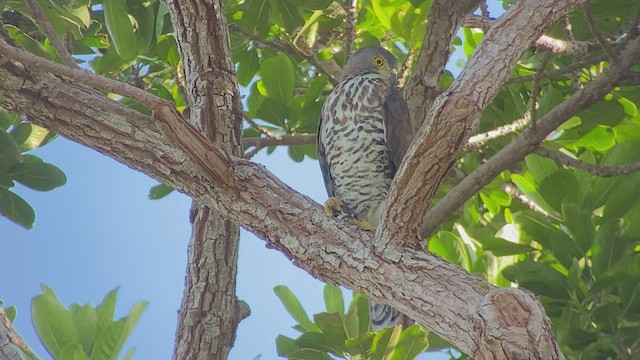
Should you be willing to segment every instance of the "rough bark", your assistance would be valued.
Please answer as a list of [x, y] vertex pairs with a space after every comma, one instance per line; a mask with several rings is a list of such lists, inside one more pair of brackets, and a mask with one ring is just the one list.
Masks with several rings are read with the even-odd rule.
[[[498, 289], [431, 254], [405, 248], [399, 244], [415, 242], [416, 233], [400, 231], [407, 224], [390, 222], [372, 247], [373, 235], [325, 217], [319, 205], [292, 190], [260, 166], [233, 156], [212, 144], [168, 106], [154, 108], [155, 118], [147, 117], [106, 98], [68, 78], [54, 75], [10, 61], [0, 68], [0, 89], [5, 95], [0, 101], [0, 106], [20, 114], [28, 115], [33, 122], [93, 148], [176, 188], [253, 232], [290, 258], [298, 266], [321, 279], [341, 284], [371, 296], [376, 301], [392, 305], [431, 329], [472, 357], [478, 359], [559, 359], [563, 357], [554, 341], [550, 325], [542, 307], [530, 293], [516, 289]], [[523, 49], [535, 39], [543, 27], [559, 17], [579, 1], [552, 2], [522, 0], [490, 31], [459, 81], [435, 104], [430, 116], [434, 120], [430, 128], [447, 133], [441, 138], [427, 137], [429, 130], [424, 127], [408, 158], [416, 167], [411, 174], [400, 175], [407, 178], [436, 165], [439, 172], [449, 164], [415, 162], [418, 155], [445, 150], [449, 162], [477, 119], [480, 109], [494, 97], [499, 85], [483, 84], [487, 78], [500, 84], [505, 81], [509, 70]], [[232, 76], [210, 65], [213, 82], [235, 94], [236, 87]], [[390, 207], [410, 206], [410, 212], [420, 214], [423, 206], [419, 198], [410, 199]], [[428, 186], [438, 179], [430, 179], [428, 185], [418, 176], [415, 187]], [[198, 73], [194, 83], [203, 85], [202, 79], [208, 73]], [[220, 20], [215, 17], [204, 21], [210, 26]], [[515, 35], [530, 30], [530, 34], [523, 37]], [[205, 92], [206, 88], [196, 86], [192, 89]], [[547, 7], [537, 10], [536, 3]], [[391, 241], [391, 233], [400, 235]], [[500, 51], [500, 59], [492, 57]], [[534, 15], [532, 8], [541, 12]]]
[[11, 322], [5, 313], [3, 308], [0, 307], [0, 359], [5, 360], [21, 360], [18, 349], [27, 354], [32, 354], [31, 350], [28, 346], [22, 339], [18, 333], [13, 328]]
[[475, 51], [468, 64], [449, 89], [437, 98], [426, 117], [395, 178], [387, 200], [387, 208], [381, 224], [377, 231], [379, 235], [377, 240], [378, 246], [385, 246], [383, 239], [392, 239], [405, 246], [420, 247], [422, 236], [419, 232], [420, 226], [437, 188], [452, 163], [475, 130], [482, 111], [493, 99], [503, 84], [508, 80], [510, 72], [520, 56], [546, 29], [584, 1], [582, 0], [568, 0], [564, 1], [548, 0], [523, 0], [518, 2], [493, 25]]
[[[174, 356], [174, 360], [199, 359], [226, 359], [235, 339], [236, 330], [240, 321], [249, 314], [248, 306], [236, 298], [236, 282], [239, 234], [239, 226], [224, 218], [220, 212], [210, 208], [194, 199], [191, 212], [192, 232], [189, 244], [184, 294], [178, 318]], [[196, 126], [213, 145], [227, 153], [237, 156], [242, 155], [241, 138], [242, 112], [227, 33], [227, 23], [220, 1], [180, 0], [167, 1], [180, 48], [186, 82], [185, 90], [191, 115], [190, 122]]]
[[404, 92], [406, 100], [411, 112], [411, 117], [415, 129], [419, 129], [434, 101], [439, 94], [439, 82], [450, 54], [454, 37], [461, 24], [468, 14], [482, 2], [481, 0], [464, 0], [460, 1], [438, 0], [431, 5], [427, 22], [427, 30], [422, 43], [428, 45], [422, 47]]
[[[230, 169], [218, 169], [219, 173], [230, 172], [233, 178], [227, 183], [214, 169], [205, 169], [199, 160], [212, 153], [223, 157], [222, 151], [214, 147], [198, 132], [192, 132], [186, 121], [180, 119], [175, 111], [159, 108], [155, 119], [140, 114], [68, 79], [29, 69], [9, 61], [0, 71], [0, 87], [5, 95], [0, 101], [0, 105], [11, 111], [28, 115], [31, 121], [93, 148], [174, 187], [247, 228], [287, 256], [297, 265], [320, 279], [341, 284], [369, 295], [378, 302], [389, 303], [439, 334], [467, 354], [475, 354], [475, 358], [493, 358], [492, 352], [507, 351], [507, 359], [512, 354], [534, 353], [535, 349], [542, 349], [540, 358], [558, 359], [562, 358], [553, 340], [550, 326], [542, 308], [533, 295], [521, 290], [495, 288], [486, 282], [431, 254], [399, 247], [385, 239], [390, 245], [381, 250], [372, 247], [373, 235], [326, 217], [318, 204], [289, 188], [261, 166], [239, 158], [229, 157]], [[159, 123], [171, 118], [178, 122], [173, 130], [188, 133], [190, 137], [173, 134], [169, 137], [159, 129]], [[197, 156], [187, 154], [184, 146], [206, 153]], [[522, 304], [507, 311], [501, 310], [506, 304]], [[190, 144], [176, 143], [176, 139], [185, 139]], [[512, 318], [528, 320], [515, 323]]]

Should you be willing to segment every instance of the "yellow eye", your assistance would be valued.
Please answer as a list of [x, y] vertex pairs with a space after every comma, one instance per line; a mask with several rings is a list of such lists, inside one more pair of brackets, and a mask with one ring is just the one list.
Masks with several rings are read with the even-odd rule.
[[380, 56], [376, 55], [373, 59], [373, 63], [375, 66], [382, 67], [385, 63], [384, 59]]

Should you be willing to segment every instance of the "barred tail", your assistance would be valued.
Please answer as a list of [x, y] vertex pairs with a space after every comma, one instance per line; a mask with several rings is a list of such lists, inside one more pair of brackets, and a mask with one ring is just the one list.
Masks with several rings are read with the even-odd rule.
[[369, 298], [369, 312], [373, 328], [377, 331], [385, 327], [392, 327], [398, 325], [408, 326], [413, 323], [413, 321], [396, 309], [388, 305], [379, 304]]

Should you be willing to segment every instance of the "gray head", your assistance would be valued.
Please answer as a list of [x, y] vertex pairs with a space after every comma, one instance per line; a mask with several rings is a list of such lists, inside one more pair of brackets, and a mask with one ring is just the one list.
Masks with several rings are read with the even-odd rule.
[[387, 50], [379, 46], [367, 46], [359, 49], [350, 55], [344, 69], [342, 77], [343, 80], [349, 77], [365, 73], [375, 73], [379, 74], [384, 78], [388, 80], [391, 85], [394, 85], [396, 81], [396, 71], [397, 59]]

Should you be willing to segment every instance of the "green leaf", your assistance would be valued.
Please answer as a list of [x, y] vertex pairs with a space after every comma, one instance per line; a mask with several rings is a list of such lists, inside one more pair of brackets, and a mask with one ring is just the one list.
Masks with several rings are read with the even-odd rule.
[[328, 313], [336, 312], [339, 314], [344, 314], [344, 299], [340, 288], [341, 287], [329, 284], [326, 284], [323, 291], [326, 308]]
[[165, 197], [174, 191], [175, 190], [171, 187], [165, 184], [158, 184], [158, 185], [151, 187], [149, 191], [148, 198], [152, 200], [156, 200], [161, 199]]
[[375, 335], [371, 350], [370, 359], [373, 360], [385, 360], [390, 359], [397, 344], [400, 336], [401, 330], [401, 326], [397, 326], [392, 328], [385, 328], [381, 330]]
[[82, 346], [80, 344], [72, 343], [67, 345], [60, 351], [60, 355], [56, 358], [62, 360], [92, 360], [83, 350]]
[[576, 202], [578, 197], [578, 183], [576, 178], [571, 171], [562, 169], [554, 173], [547, 177], [541, 182], [538, 190], [546, 203], [552, 206], [557, 213], [561, 213], [563, 201]]
[[16, 181], [34, 190], [43, 191], [48, 191], [65, 184], [66, 182], [66, 176], [60, 169], [53, 165], [42, 162], [26, 161], [18, 164], [9, 169], [8, 173]]
[[63, 305], [58, 300], [55, 295], [50, 289], [43, 285], [43, 294], [35, 296], [32, 300], [31, 310], [33, 323], [39, 338], [50, 354], [55, 358], [61, 358], [63, 348], [70, 344], [74, 344], [80, 347], [80, 340], [71, 315]]
[[493, 237], [495, 238], [489, 238], [485, 240], [481, 240], [483, 245], [483, 250], [487, 251], [491, 251], [495, 256], [504, 256], [520, 254], [532, 251], [536, 250], [535, 249], [527, 245], [515, 243], [504, 239]]
[[21, 152], [19, 146], [16, 142], [13, 137], [3, 130], [0, 130], [0, 174], [4, 171], [17, 164], [21, 162], [22, 158]]
[[95, 343], [91, 355], [91, 360], [109, 360], [117, 358], [119, 353], [118, 348], [118, 343], [124, 332], [125, 324], [125, 319], [120, 319], [110, 323], [102, 331], [97, 334]]
[[[311, 349], [320, 351], [326, 353], [330, 353], [337, 356], [347, 351], [344, 345], [345, 337], [336, 337], [335, 334], [333, 336], [329, 336], [323, 333], [313, 332], [305, 332], [296, 340], [296, 344], [302, 349]], [[338, 322], [335, 327], [338, 328], [341, 326], [341, 322]], [[315, 316], [327, 315], [325, 312]]]
[[344, 322], [346, 330], [350, 337], [361, 335], [369, 331], [370, 324], [368, 299], [363, 295], [355, 292], [344, 318]]
[[300, 4], [297, 2], [291, 2], [287, 0], [271, 0], [271, 16], [275, 23], [282, 25], [289, 34], [294, 34], [296, 29], [303, 24], [303, 19], [300, 13]]
[[256, 49], [251, 49], [242, 53], [238, 60], [237, 75], [239, 84], [245, 87], [249, 85], [260, 68], [260, 64], [258, 54]]
[[42, 44], [31, 37], [24, 33], [19, 29], [11, 25], [5, 25], [4, 28], [11, 39], [19, 44], [27, 51], [40, 57], [44, 58], [48, 60], [53, 60], [53, 57], [51, 55]]
[[412, 325], [401, 332], [397, 345], [396, 344], [391, 360], [413, 360], [422, 352], [428, 348], [428, 341], [425, 333], [418, 325]]
[[300, 349], [295, 340], [286, 336], [282, 335], [278, 335], [276, 339], [276, 346], [277, 354], [282, 357], [288, 357], [296, 351]]
[[19, 196], [5, 188], [0, 187], [0, 214], [17, 224], [27, 229], [32, 228], [35, 217], [34, 209], [23, 199]]
[[102, 4], [103, 8], [106, 26], [116, 50], [117, 54], [124, 60], [131, 60], [136, 54], [136, 38], [133, 27], [126, 9], [125, 6], [121, 0], [103, 0]]
[[300, 349], [292, 354], [289, 358], [297, 360], [333, 360], [333, 358], [324, 352], [319, 350], [311, 349]]
[[242, 19], [240, 21], [240, 27], [242, 31], [250, 35], [258, 35], [259, 37], [264, 39], [268, 34], [270, 26], [270, 0], [255, 0], [246, 3], [246, 8], [243, 13]]
[[319, 332], [320, 328], [310, 320], [308, 316], [297, 298], [286, 286], [279, 285], [279, 286], [274, 287], [274, 291], [291, 316], [307, 331], [312, 331]]
[[[17, 315], [17, 310], [15, 306], [9, 306], [4, 309], [5, 314], [10, 321], [13, 323]], [[1, 307], [1, 303], [0, 305]]]
[[503, 276], [509, 280], [515, 282], [539, 295], [543, 295], [559, 299], [564, 299], [569, 298], [566, 289], [566, 280], [565, 276], [546, 264], [528, 259], [517, 263], [508, 267], [503, 270]]
[[[323, 342], [328, 349], [335, 355], [339, 355], [347, 351], [347, 350], [344, 344], [345, 340], [349, 337], [344, 326], [342, 314], [336, 313], [320, 313], [314, 315], [314, 321], [320, 329], [325, 340]], [[313, 334], [311, 331], [302, 335]]]
[[283, 54], [279, 54], [274, 58], [270, 58], [263, 61], [260, 67], [260, 74], [264, 87], [266, 91], [266, 95], [286, 105], [293, 96], [294, 76], [294, 69], [289, 57]]
[[531, 154], [525, 157], [526, 164], [529, 171], [533, 176], [534, 180], [538, 183], [540, 183], [547, 177], [558, 171], [558, 165], [552, 160], [535, 154]]
[[541, 208], [548, 212], [552, 215], [556, 217], [560, 216], [545, 200], [538, 191], [538, 190], [534, 184], [526, 178], [521, 175], [517, 174], [511, 174], [511, 180], [526, 197], [537, 205]]
[[97, 335], [95, 345], [91, 355], [92, 360], [113, 360], [117, 359], [127, 338], [130, 334], [142, 313], [148, 304], [145, 300], [135, 304], [127, 316], [109, 324], [101, 331]]
[[73, 317], [74, 323], [80, 338], [81, 345], [85, 353], [89, 354], [91, 351], [95, 341], [97, 316], [95, 308], [91, 304], [86, 304], [78, 309], [77, 313]]
[[96, 323], [96, 334], [99, 334], [106, 329], [108, 325], [112, 323], [115, 309], [115, 305], [117, 297], [118, 288], [115, 288], [108, 293], [103, 300], [101, 304], [96, 307], [96, 314], [97, 318]]
[[368, 332], [358, 336], [354, 338], [347, 339], [345, 342], [345, 346], [347, 347], [347, 351], [353, 356], [359, 355], [365, 358], [372, 346], [375, 333]]
[[595, 239], [594, 244], [591, 249], [591, 257], [593, 274], [597, 277], [609, 271], [615, 264], [619, 262], [625, 252], [627, 245], [627, 241], [621, 222], [616, 220], [606, 222], [599, 227]]
[[286, 105], [278, 100], [271, 98], [264, 98], [257, 112], [255, 117], [263, 120], [278, 126], [283, 129], [285, 126], [288, 111]]

